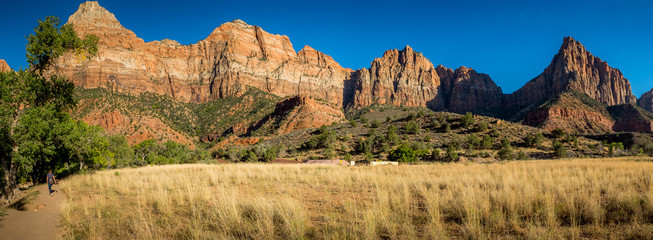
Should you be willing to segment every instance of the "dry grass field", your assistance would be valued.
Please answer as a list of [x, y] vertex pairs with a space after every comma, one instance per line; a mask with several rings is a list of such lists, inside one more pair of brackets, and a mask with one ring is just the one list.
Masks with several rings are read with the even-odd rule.
[[442, 164], [371, 167], [344, 167], [303, 165], [243, 164], [209, 165], [174, 165], [105, 171], [68, 178], [61, 186], [67, 197], [62, 216], [63, 239], [444, 239], [453, 238], [476, 239], [494, 238], [537, 239], [653, 239], [653, 163], [650, 158], [632, 159], [593, 159], [522, 161], [487, 164]]

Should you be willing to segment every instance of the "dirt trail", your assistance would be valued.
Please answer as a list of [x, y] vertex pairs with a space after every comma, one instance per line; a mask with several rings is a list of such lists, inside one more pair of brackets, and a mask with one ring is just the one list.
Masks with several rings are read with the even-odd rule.
[[[57, 233], [57, 225], [60, 219], [60, 206], [65, 197], [61, 191], [54, 192], [52, 197], [48, 196], [48, 189], [47, 184], [37, 185], [36, 188], [40, 192], [37, 197], [28, 204], [19, 207], [20, 210], [12, 209], [7, 209], [7, 215], [0, 217], [0, 240], [8, 239], [17, 240], [28, 239], [32, 240], [43, 239], [53, 240], [58, 238]], [[59, 185], [53, 185], [52, 190], [59, 190]]]

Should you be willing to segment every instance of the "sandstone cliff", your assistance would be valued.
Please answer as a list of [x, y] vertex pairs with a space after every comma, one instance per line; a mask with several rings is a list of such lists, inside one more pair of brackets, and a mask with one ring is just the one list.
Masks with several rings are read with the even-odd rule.
[[1, 59], [0, 60], [0, 72], [12, 71], [10, 70], [12, 70], [8, 64], [7, 64], [5, 60]]
[[643, 94], [637, 101], [638, 106], [650, 112], [653, 112], [653, 89], [651, 89], [651, 90]]
[[270, 134], [281, 135], [295, 131], [310, 128], [319, 127], [325, 125], [329, 125], [335, 122], [339, 122], [344, 120], [345, 116], [337, 105], [320, 100], [316, 100], [306, 96], [294, 96], [277, 103], [273, 113], [269, 116], [261, 120], [258, 124], [254, 125], [250, 131], [257, 131], [266, 135]]
[[506, 107], [511, 107], [522, 108], [540, 101], [548, 99], [565, 90], [574, 90], [583, 93], [600, 102], [610, 105], [614, 105], [628, 103], [634, 103], [636, 98], [632, 95], [630, 83], [622, 74], [618, 69], [611, 68], [607, 63], [596, 57], [586, 50], [584, 46], [570, 37], [565, 37], [562, 45], [558, 53], [553, 59], [550, 65], [538, 76], [524, 85], [524, 86], [515, 92], [507, 96]]
[[402, 50], [389, 50], [384, 53], [383, 57], [374, 59], [369, 69], [362, 69], [355, 72], [352, 78], [354, 86], [353, 100], [350, 106], [357, 107], [363, 107], [375, 104], [385, 104], [401, 106], [425, 106], [434, 109], [443, 108], [444, 101], [436, 97], [443, 96], [438, 94], [440, 83], [440, 79], [431, 62], [420, 53], [415, 52], [411, 47], [407, 46]]
[[442, 84], [441, 88], [446, 102], [446, 109], [450, 111], [461, 113], [469, 111], [483, 109], [487, 110], [500, 109], [502, 106], [502, 91], [487, 74], [478, 73], [473, 69], [462, 66], [454, 71], [440, 65], [436, 69], [440, 77]]
[[296, 54], [288, 37], [270, 34], [258, 27], [249, 25], [239, 20], [226, 23], [217, 28], [205, 39], [190, 45], [182, 45], [172, 40], [145, 42], [120, 24], [115, 16], [95, 2], [82, 3], [68, 21], [79, 35], [94, 34], [100, 37], [98, 56], [90, 60], [81, 58], [72, 54], [68, 54], [58, 59], [55, 71], [67, 77], [77, 85], [87, 88], [106, 87], [120, 92], [133, 93], [151, 92], [168, 95], [178, 100], [188, 102], [205, 102], [211, 99], [241, 95], [247, 90], [247, 86], [255, 87], [279, 96], [305, 94], [341, 105], [343, 96], [343, 82], [350, 77], [351, 70], [343, 68], [330, 57], [307, 46]]

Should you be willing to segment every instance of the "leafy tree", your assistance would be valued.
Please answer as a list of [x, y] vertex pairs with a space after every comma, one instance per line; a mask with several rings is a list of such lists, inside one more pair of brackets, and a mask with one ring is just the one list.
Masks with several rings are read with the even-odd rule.
[[118, 168], [123, 167], [129, 166], [132, 164], [134, 157], [134, 151], [127, 141], [126, 136], [119, 134], [117, 135], [111, 135], [107, 137], [108, 143], [108, 151], [113, 153], [115, 162], [114, 166]]
[[0, 141], [0, 166], [2, 170], [2, 190], [0, 196], [11, 199], [15, 196], [19, 176], [23, 181], [30, 177], [33, 182], [42, 182], [42, 176], [49, 168], [63, 168], [70, 160], [68, 152], [74, 151], [64, 144], [64, 136], [70, 132], [71, 120], [66, 112], [76, 105], [73, 95], [74, 89], [73, 84], [58, 76], [45, 77], [43, 74], [56, 58], [67, 52], [72, 52], [89, 58], [97, 53], [97, 37], [87, 36], [86, 40], [79, 40], [70, 25], [60, 26], [59, 20], [53, 17], [49, 17], [44, 20], [40, 20], [32, 35], [28, 36], [27, 53], [27, 60], [30, 65], [30, 69], [0, 73]]
[[555, 140], [553, 144], [554, 152], [554, 156], [558, 158], [565, 158], [567, 155], [567, 151], [566, 147], [562, 143], [557, 140]]
[[476, 127], [476, 131], [479, 132], [483, 132], [487, 130], [488, 128], [488, 124], [486, 122], [482, 122]]
[[462, 118], [461, 116], [461, 126], [464, 128], [466, 128], [470, 126], [474, 123], [474, 118], [471, 112], [467, 112]]
[[514, 154], [510, 141], [506, 139], [503, 139], [502, 141], [501, 148], [497, 153], [499, 158], [503, 160], [510, 160], [514, 159]]
[[415, 121], [409, 121], [405, 126], [406, 133], [407, 132], [412, 134], [416, 134], [419, 133], [420, 129], [419, 123], [418, 123]]
[[494, 138], [488, 135], [484, 135], [483, 138], [481, 145], [481, 149], [483, 149], [487, 150], [492, 149], [494, 142]]
[[386, 134], [386, 141], [389, 145], [393, 146], [399, 144], [401, 140], [400, 141], [400, 137], [396, 134], [397, 127], [393, 125], [389, 125], [391, 126], [388, 126]]
[[533, 143], [535, 147], [540, 148], [542, 145], [543, 139], [544, 137], [542, 133], [537, 133], [535, 136]]
[[408, 162], [412, 162], [416, 161], [416, 157], [414, 151], [410, 146], [403, 144], [396, 148], [396, 149], [392, 150], [388, 156], [389, 161]]
[[456, 148], [452, 145], [448, 145], [446, 150], [445, 157], [443, 160], [446, 162], [452, 162], [457, 160], [459, 156], [458, 155]]

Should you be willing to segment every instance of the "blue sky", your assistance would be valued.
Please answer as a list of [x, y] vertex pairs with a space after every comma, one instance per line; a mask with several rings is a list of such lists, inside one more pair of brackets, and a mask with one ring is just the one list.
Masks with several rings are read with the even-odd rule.
[[[373, 59], [381, 56], [385, 50], [409, 46], [422, 53], [435, 64], [455, 68], [463, 65], [488, 74], [507, 93], [512, 92], [543, 71], [557, 52], [564, 36], [571, 36], [585, 45], [588, 50], [622, 72], [631, 81], [633, 93], [637, 96], [653, 88], [653, 1], [605, 1], [601, 0], [585, 1], [414, 1], [410, 0], [396, 1], [232, 1], [144, 1], [100, 0], [100, 4], [114, 14], [123, 25], [147, 41], [169, 38], [184, 44], [192, 44], [204, 38], [222, 23], [236, 19], [241, 19], [252, 25], [258, 25], [269, 33], [288, 35], [296, 51], [308, 45], [331, 56], [343, 66], [355, 69], [368, 67]], [[32, 32], [37, 20], [49, 15], [58, 16], [64, 23], [83, 1], [54, 1], [36, 0], [29, 3], [22, 1], [5, 2], [0, 10], [0, 58], [5, 59], [14, 70], [25, 65], [25, 36]]]

